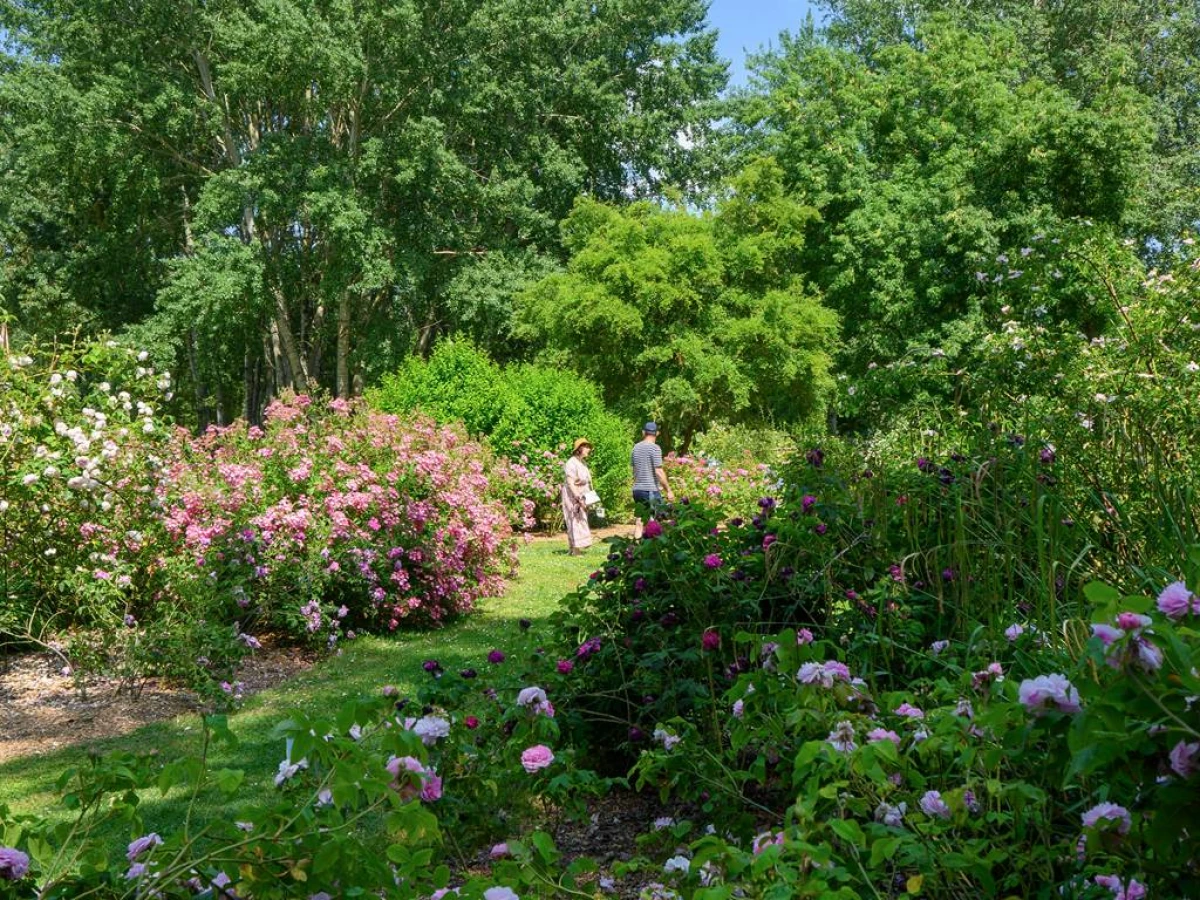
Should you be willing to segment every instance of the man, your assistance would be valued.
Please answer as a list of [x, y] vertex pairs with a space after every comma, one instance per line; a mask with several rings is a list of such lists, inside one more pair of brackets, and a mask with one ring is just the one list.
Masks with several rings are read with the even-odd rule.
[[657, 445], [658, 427], [654, 421], [644, 424], [642, 440], [634, 445], [631, 457], [633, 480], [632, 491], [636, 514], [634, 536], [640, 539], [643, 528], [643, 515], [653, 518], [665, 492], [668, 501], [674, 501], [674, 496], [663, 468], [662, 449]]

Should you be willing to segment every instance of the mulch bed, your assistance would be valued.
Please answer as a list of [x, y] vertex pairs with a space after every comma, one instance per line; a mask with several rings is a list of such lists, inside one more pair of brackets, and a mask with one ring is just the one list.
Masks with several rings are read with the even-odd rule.
[[[0, 761], [51, 752], [68, 746], [91, 743], [122, 735], [149, 723], [200, 710], [202, 705], [194, 694], [178, 686], [158, 679], [146, 679], [133, 693], [117, 679], [99, 676], [85, 678], [78, 684], [72, 676], [62, 674], [63, 661], [52, 653], [25, 653], [0, 662]], [[268, 644], [244, 660], [237, 677], [243, 682], [243, 695], [250, 695], [281, 683], [314, 665], [316, 655], [293, 647]]]

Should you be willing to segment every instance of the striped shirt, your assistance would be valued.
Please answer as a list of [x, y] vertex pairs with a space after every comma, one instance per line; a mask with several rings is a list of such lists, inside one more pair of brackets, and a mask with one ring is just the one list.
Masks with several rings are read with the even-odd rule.
[[632, 452], [631, 459], [634, 479], [632, 489], [636, 491], [640, 490], [649, 491], [661, 491], [661, 487], [656, 477], [655, 470], [662, 467], [663, 461], [661, 449], [656, 443], [644, 440], [635, 444]]

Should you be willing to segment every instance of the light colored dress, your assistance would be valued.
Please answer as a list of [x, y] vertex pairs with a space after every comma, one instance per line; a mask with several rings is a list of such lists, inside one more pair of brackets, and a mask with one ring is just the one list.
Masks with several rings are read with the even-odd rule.
[[587, 491], [592, 490], [592, 483], [589, 469], [579, 457], [573, 455], [567, 462], [564, 469], [565, 479], [562, 489], [561, 499], [569, 546], [572, 550], [590, 547], [593, 541], [589, 526], [586, 508], [574, 501], [576, 497], [582, 498]]

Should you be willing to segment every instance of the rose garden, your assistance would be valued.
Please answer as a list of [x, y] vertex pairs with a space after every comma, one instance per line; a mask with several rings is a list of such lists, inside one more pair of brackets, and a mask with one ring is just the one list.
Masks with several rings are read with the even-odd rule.
[[[1195, 243], [1200, 14], [1186, 4], [1013, 4], [840, 2], [750, 62], [755, 78], [729, 93], [701, 2], [567, 4], [555, 15], [535, 3], [427, 4], [106, 4], [0, 3], [0, 157], [0, 703], [29, 733], [0, 735], [0, 898], [689, 898], [1200, 898], [1200, 250]], [[672, 497], [634, 538], [629, 453], [646, 418], [659, 420]], [[560, 494], [564, 464], [579, 437], [605, 514], [583, 556], [568, 555]], [[65, 727], [38, 734], [59, 694], [75, 698]], [[44, 686], [18, 704], [18, 672]]]

